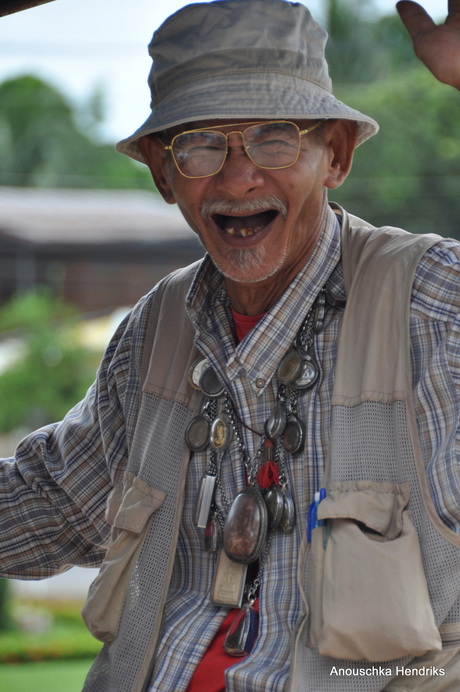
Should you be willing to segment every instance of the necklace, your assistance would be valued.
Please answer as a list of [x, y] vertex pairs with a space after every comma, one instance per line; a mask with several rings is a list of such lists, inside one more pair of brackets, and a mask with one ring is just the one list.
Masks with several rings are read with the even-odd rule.
[[[243, 656], [250, 652], [257, 637], [258, 614], [253, 607], [274, 532], [279, 529], [286, 533], [293, 531], [295, 520], [294, 501], [289, 491], [285, 467], [286, 452], [293, 454], [302, 451], [305, 441], [305, 426], [298, 416], [297, 406], [299, 394], [312, 388], [318, 379], [320, 370], [313, 351], [314, 336], [323, 326], [327, 293], [323, 288], [308, 313], [291, 347], [280, 362], [277, 369], [278, 389], [277, 398], [264, 425], [264, 432], [256, 431], [239, 418], [230, 396], [207, 359], [200, 359], [192, 365], [189, 378], [192, 386], [202, 391], [204, 397], [200, 413], [189, 423], [184, 437], [191, 451], [202, 451], [209, 448], [208, 461], [199, 489], [195, 506], [194, 519], [197, 527], [204, 530], [204, 547], [206, 551], [218, 553], [210, 601], [221, 606], [240, 608], [224, 642], [224, 649], [233, 656]], [[221, 469], [232, 439], [245, 470], [246, 485], [230, 502], [222, 483]], [[260, 440], [252, 457], [247, 453], [242, 432], [243, 428], [258, 436]], [[254, 578], [247, 583], [248, 566], [258, 562], [258, 569]], [[220, 505], [216, 501], [216, 488], [220, 489]]]

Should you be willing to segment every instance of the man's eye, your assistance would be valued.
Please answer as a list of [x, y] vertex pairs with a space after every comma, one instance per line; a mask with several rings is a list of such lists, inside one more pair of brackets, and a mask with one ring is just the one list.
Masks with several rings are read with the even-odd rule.
[[264, 150], [276, 151], [289, 149], [292, 145], [292, 144], [281, 139], [271, 139], [251, 145], [253, 146], [249, 147], [254, 150]]
[[199, 146], [195, 146], [188, 149], [183, 155], [188, 156], [209, 156], [218, 153], [220, 154], [224, 149], [220, 146], [203, 145]]

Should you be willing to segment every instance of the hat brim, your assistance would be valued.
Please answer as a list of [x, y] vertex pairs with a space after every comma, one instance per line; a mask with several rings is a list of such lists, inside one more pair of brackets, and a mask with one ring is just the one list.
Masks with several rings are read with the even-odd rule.
[[251, 73], [226, 74], [223, 78], [218, 75], [209, 78], [188, 83], [172, 91], [153, 108], [150, 115], [140, 128], [129, 137], [120, 141], [116, 147], [118, 151], [142, 163], [146, 163], [139, 149], [139, 139], [146, 135], [186, 123], [218, 119], [289, 119], [293, 120], [306, 119], [344, 119], [356, 122], [358, 127], [358, 146], [378, 132], [379, 127], [376, 121], [341, 102], [323, 88], [299, 78], [284, 74], [272, 73]]

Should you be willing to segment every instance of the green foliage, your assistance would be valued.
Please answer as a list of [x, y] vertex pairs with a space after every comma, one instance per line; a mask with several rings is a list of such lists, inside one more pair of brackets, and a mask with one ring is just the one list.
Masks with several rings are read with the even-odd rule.
[[94, 376], [96, 366], [91, 353], [77, 342], [75, 335], [75, 322], [71, 319], [72, 309], [44, 291], [17, 297], [0, 310], [0, 330], [17, 330], [14, 334], [18, 341], [19, 358], [4, 372], [0, 374], [0, 432], [6, 432], [19, 428], [34, 428], [62, 418], [72, 406], [84, 396]]
[[87, 660], [82, 661], [46, 661], [38, 663], [28, 663], [20, 665], [0, 664], [0, 689], [6, 692], [48, 692], [53, 689], [62, 692], [81, 692], [86, 675], [91, 663]]
[[460, 185], [460, 141], [458, 137], [458, 95], [453, 89], [440, 85], [416, 59], [407, 33], [397, 14], [377, 19], [372, 18], [373, 2], [328, 0], [326, 18], [330, 37], [327, 53], [335, 94], [348, 104], [375, 118], [381, 127], [381, 132], [356, 151], [351, 175], [343, 187], [331, 193], [330, 197], [352, 212], [379, 226], [387, 224], [397, 225], [416, 233], [433, 232], [460, 239], [460, 229], [458, 221], [458, 192]]
[[415, 66], [418, 62], [415, 56], [405, 28], [396, 13], [375, 19], [374, 3], [370, 1], [355, 0], [351, 2], [342, 0], [329, 0], [327, 4], [326, 21], [329, 37], [326, 52], [330, 72], [334, 85], [342, 84], [362, 84], [384, 79]]
[[21, 295], [16, 295], [5, 305], [0, 309], [0, 332], [26, 327], [35, 331], [40, 329], [42, 325], [59, 320], [71, 318], [74, 314], [74, 309], [69, 305], [57, 298], [53, 298], [47, 290], [38, 290], [37, 291]]
[[[18, 619], [25, 618], [24, 611], [28, 611], [30, 621], [41, 621], [45, 623], [42, 629], [25, 628], [16, 627], [14, 631], [0, 633], [0, 663], [13, 663], [59, 659], [74, 660], [92, 658], [97, 654], [101, 647], [101, 643], [92, 637], [83, 622], [80, 613], [81, 603], [49, 601], [39, 602], [21, 603]], [[16, 609], [20, 608], [16, 603]]]
[[0, 633], [10, 631], [14, 628], [14, 623], [11, 614], [10, 587], [10, 582], [6, 579], [0, 579]]
[[[33, 76], [25, 76], [0, 83], [0, 185], [41, 187], [104, 188], [136, 188], [151, 189], [152, 185], [147, 167], [136, 164], [126, 157], [116, 153], [113, 146], [101, 144], [92, 139], [103, 116], [103, 97], [100, 90], [95, 92], [86, 107], [76, 108], [68, 102], [62, 94], [52, 86]], [[76, 117], [86, 132], [81, 131], [75, 121]]]
[[344, 88], [342, 98], [358, 109], [374, 117], [382, 127], [380, 133], [357, 150], [351, 175], [343, 187], [331, 194], [332, 198], [347, 207], [351, 212], [363, 217], [377, 225], [389, 224], [398, 225], [416, 233], [435, 232], [447, 236], [460, 238], [458, 218], [458, 192], [460, 184], [460, 141], [458, 137], [458, 97], [455, 91], [439, 84], [421, 66], [371, 85]]

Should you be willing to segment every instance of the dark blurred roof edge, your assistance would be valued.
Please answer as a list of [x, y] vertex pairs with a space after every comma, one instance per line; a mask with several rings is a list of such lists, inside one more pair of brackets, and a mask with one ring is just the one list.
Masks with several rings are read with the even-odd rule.
[[155, 191], [131, 190], [86, 190], [0, 187], [0, 249], [8, 237], [36, 244], [62, 243], [79, 244], [126, 242], [148, 243], [183, 242], [196, 237], [191, 231], [177, 207], [166, 204]]
[[54, 0], [0, 0], [0, 17], [4, 16], [28, 9]]

